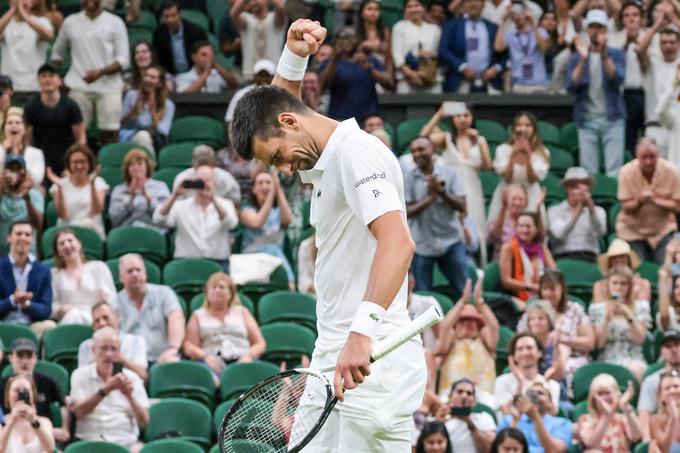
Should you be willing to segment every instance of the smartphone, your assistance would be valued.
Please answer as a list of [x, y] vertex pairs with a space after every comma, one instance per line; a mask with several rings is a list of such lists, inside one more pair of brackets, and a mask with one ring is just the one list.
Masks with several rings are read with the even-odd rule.
[[113, 369], [112, 374], [114, 375], [119, 374], [121, 373], [123, 369], [123, 363], [118, 361], [113, 363]]
[[29, 405], [31, 404], [30, 398], [30, 394], [27, 390], [23, 389], [22, 389], [18, 391], [18, 400], [24, 402]]
[[201, 190], [205, 188], [205, 184], [203, 180], [184, 180], [182, 183], [182, 187], [186, 189], [196, 189]]
[[539, 402], [539, 398], [537, 394], [533, 391], [528, 391], [527, 394], [527, 396], [532, 403], [534, 404], [538, 404]]
[[455, 417], [460, 417], [469, 416], [471, 413], [472, 408], [470, 407], [452, 407], [451, 411], [451, 415]]
[[619, 302], [617, 301], [621, 301], [621, 294], [619, 293], [612, 293], [611, 295], [613, 300]]
[[454, 116], [461, 115], [465, 114], [466, 109], [466, 105], [464, 102], [446, 101], [443, 104], [443, 112], [445, 116]]
[[672, 264], [671, 265], [671, 274], [673, 277], [677, 277], [680, 276], [680, 263], [674, 263]]

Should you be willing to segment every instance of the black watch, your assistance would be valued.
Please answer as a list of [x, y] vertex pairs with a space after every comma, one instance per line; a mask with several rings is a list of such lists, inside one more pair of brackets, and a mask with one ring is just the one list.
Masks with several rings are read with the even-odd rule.
[[39, 429], [41, 425], [38, 419], [35, 419], [31, 424], [31, 426], [35, 429]]
[[103, 387], [102, 388], [98, 390], [97, 394], [103, 399], [107, 396], [107, 394]]

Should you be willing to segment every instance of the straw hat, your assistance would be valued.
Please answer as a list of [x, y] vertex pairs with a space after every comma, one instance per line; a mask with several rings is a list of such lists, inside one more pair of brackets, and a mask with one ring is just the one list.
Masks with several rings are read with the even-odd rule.
[[594, 179], [584, 168], [580, 167], [570, 167], [566, 172], [563, 178], [560, 183], [563, 187], [572, 182], [585, 182], [591, 189], [594, 185]]
[[616, 238], [611, 243], [606, 253], [600, 255], [597, 259], [598, 266], [605, 275], [610, 268], [609, 263], [609, 258], [616, 256], [625, 255], [629, 256], [632, 269], [636, 269], [640, 264], [640, 260], [637, 254], [633, 251], [628, 243], [622, 239]]
[[483, 317], [479, 313], [475, 306], [470, 304], [465, 304], [463, 308], [459, 317], [459, 321], [465, 319], [472, 319], [478, 322], [480, 329], [485, 325], [485, 321]]

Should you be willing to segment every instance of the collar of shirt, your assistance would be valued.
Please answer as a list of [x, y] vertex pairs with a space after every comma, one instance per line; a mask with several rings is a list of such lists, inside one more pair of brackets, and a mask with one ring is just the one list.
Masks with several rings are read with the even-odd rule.
[[354, 118], [351, 118], [344, 121], [340, 122], [330, 137], [318, 160], [312, 169], [308, 170], [299, 171], [302, 182], [307, 184], [319, 181], [328, 163], [344, 138], [350, 133], [360, 129], [358, 124]]
[[[36, 258], [33, 254], [29, 253], [28, 256], [28, 265], [32, 265], [35, 262]], [[16, 261], [12, 254], [10, 253], [8, 256], [8, 258], [13, 267], [16, 267]]]
[[170, 36], [177, 39], [182, 38], [183, 38], [183, 24], [181, 20], [178, 32], [175, 34], [173, 34], [171, 30], [169, 30]]

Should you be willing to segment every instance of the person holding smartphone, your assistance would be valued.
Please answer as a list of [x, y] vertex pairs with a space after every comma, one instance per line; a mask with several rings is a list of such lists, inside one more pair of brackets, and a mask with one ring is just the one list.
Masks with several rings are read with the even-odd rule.
[[5, 425], [0, 431], [0, 451], [7, 453], [51, 453], [55, 447], [55, 443], [52, 431], [52, 424], [48, 418], [37, 415], [35, 403], [36, 397], [35, 384], [32, 378], [26, 375], [17, 375], [10, 378], [6, 385], [7, 403], [11, 412], [6, 416]]
[[510, 414], [504, 416], [500, 421], [498, 427], [499, 431], [509, 427], [517, 428], [523, 433], [528, 442], [530, 451], [541, 451], [555, 453], [566, 453], [571, 446], [572, 434], [572, 422], [568, 419], [553, 415], [554, 409], [549, 388], [545, 380], [539, 379], [532, 383], [526, 393], [516, 395], [510, 408]]
[[451, 442], [452, 450], [456, 452], [481, 453], [488, 452], [495, 437], [496, 429], [496, 424], [492, 417], [486, 412], [472, 412], [476, 402], [476, 391], [474, 383], [466, 378], [453, 382], [447, 403], [442, 405], [436, 412], [436, 419], [445, 423]]

